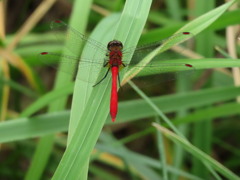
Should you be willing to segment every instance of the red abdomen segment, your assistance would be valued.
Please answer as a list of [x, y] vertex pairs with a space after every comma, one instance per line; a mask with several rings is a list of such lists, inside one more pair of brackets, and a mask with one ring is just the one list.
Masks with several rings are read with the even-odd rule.
[[118, 101], [117, 86], [118, 72], [118, 68], [117, 66], [113, 66], [111, 70], [112, 72], [112, 86], [111, 93], [110, 108], [110, 113], [112, 120], [113, 123], [115, 121], [118, 110]]

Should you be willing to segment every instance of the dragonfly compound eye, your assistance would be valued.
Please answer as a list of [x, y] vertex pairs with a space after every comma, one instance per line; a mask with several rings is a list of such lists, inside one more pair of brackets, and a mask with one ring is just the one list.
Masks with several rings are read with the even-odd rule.
[[122, 42], [117, 40], [112, 40], [114, 41], [110, 41], [107, 46], [108, 50], [110, 50], [111, 51], [114, 47], [114, 49], [117, 48], [121, 50], [123, 47], [123, 46]]

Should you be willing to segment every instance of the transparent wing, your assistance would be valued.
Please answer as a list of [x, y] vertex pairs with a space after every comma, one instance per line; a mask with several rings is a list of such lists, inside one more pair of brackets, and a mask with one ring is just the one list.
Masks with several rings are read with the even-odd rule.
[[[135, 66], [130, 65], [126, 65], [126, 67], [129, 66], [129, 70], [125, 75], [123, 84], [124, 84], [129, 80], [133, 78], [138, 81], [141, 80], [148, 79], [152, 82], [149, 82], [155, 84], [157, 83], [166, 82], [174, 80], [177, 78], [182, 77], [182, 78], [191, 76], [195, 71], [195, 70], [194, 66], [190, 64], [180, 63], [176, 63], [176, 61], [175, 60], [172, 64], [168, 61], [167, 63], [163, 61], [164, 62], [159, 62], [149, 63], [148, 65], [144, 66], [139, 66], [135, 65]], [[139, 73], [137, 74], [136, 75], [135, 71], [131, 71], [133, 68], [138, 71], [139, 68]]]
[[[54, 68], [71, 75], [77, 79], [87, 82], [91, 83], [95, 83], [96, 81], [96, 76], [90, 75], [92, 76], [76, 76], [78, 70], [79, 71], [87, 70], [93, 73], [98, 73], [99, 76], [102, 77], [104, 76], [108, 68], [108, 67], [104, 66], [109, 62], [107, 60], [101, 59], [89, 59], [83, 58], [79, 59], [76, 57], [68, 55], [64, 55], [56, 53], [50, 52], [43, 52], [38, 55], [38, 59], [43, 63]], [[60, 63], [64, 64], [63, 65], [59, 70], [59, 63]], [[66, 67], [65, 65], [72, 67], [73, 68], [64, 68]], [[105, 72], [100, 70], [105, 69]]]
[[81, 44], [84, 43], [84, 44], [86, 43], [94, 49], [97, 49], [102, 52], [101, 53], [105, 54], [106, 52], [107, 46], [95, 40], [88, 37], [81, 33], [77, 30], [72, 27], [68, 26], [67, 24], [62, 21], [58, 20], [56, 20], [51, 22], [50, 27], [54, 32], [54, 33], [58, 40], [62, 42], [63, 39], [68, 40], [72, 43], [69, 43], [65, 44], [65, 46], [70, 52], [75, 53], [77, 52], [76, 49], [77, 48], [81, 47]]
[[[131, 64], [137, 64], [147, 55], [151, 52], [156, 49], [159, 49], [159, 53], [163, 53], [164, 52], [170, 48], [173, 48], [178, 45], [184, 46], [185, 45], [192, 41], [194, 37], [192, 33], [188, 32], [181, 32], [183, 33], [178, 33], [166, 39], [159, 41], [153, 42], [153, 43], [140, 46], [127, 48], [123, 50], [123, 56], [128, 56], [128, 54], [133, 54], [133, 56], [131, 60]], [[155, 57], [151, 60], [158, 59], [156, 60], [164, 59], [164, 56], [162, 56], [163, 58], [159, 57]], [[128, 61], [126, 58], [125, 61]]]
[[[147, 45], [140, 46], [136, 48], [127, 48], [123, 53], [134, 53], [132, 58], [130, 62], [127, 60], [123, 62], [127, 68], [128, 72], [126, 74], [126, 81], [136, 76], [139, 77], [145, 76], [149, 76], [155, 74], [162, 74], [162, 78], [158, 79], [159, 82], [163, 82], [176, 79], [177, 76], [188, 76], [193, 73], [195, 69], [192, 65], [187, 63], [187, 61], [181, 61], [178, 63], [177, 59], [183, 58], [182, 54], [184, 54], [184, 50], [190, 45], [193, 40], [194, 36], [189, 32], [182, 32], [184, 33], [179, 33], [172, 36], [162, 41], [158, 41]], [[155, 55], [148, 59], [144, 58], [154, 51]], [[179, 46], [181, 46], [180, 51], [176, 52], [172, 49], [179, 49]]]
[[[64, 22], [59, 20], [51, 21], [50, 27], [53, 31], [58, 41], [62, 43], [65, 39], [68, 42], [64, 44], [64, 48], [68, 50], [68, 55], [64, 55], [56, 53], [50, 52], [43, 52], [38, 55], [38, 59], [45, 64], [61, 71], [72, 75], [78, 79], [88, 82], [93, 83], [96, 81], [96, 76], [92, 75], [92, 73], [96, 73], [100, 72], [104, 73], [105, 72], [100, 70], [104, 69], [102, 65], [106, 64], [106, 54], [107, 50], [106, 46], [99, 42], [95, 40], [84, 35], [75, 29], [69, 26]], [[78, 70], [83, 71], [89, 70], [91, 73], [87, 75], [81, 77], [77, 77], [76, 74]], [[83, 52], [80, 59], [75, 56], [79, 51], [79, 47], [85, 44]], [[65, 68], [65, 64], [69, 66], [72, 66], [72, 68]], [[63, 64], [59, 70], [59, 62]]]

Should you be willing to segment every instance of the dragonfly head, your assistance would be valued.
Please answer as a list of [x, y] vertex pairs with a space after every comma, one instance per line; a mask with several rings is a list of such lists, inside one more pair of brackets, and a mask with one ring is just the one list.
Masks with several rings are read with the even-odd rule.
[[118, 51], [122, 50], [123, 46], [122, 42], [121, 42], [117, 40], [112, 40], [114, 41], [110, 41], [107, 46], [108, 50], [111, 51]]

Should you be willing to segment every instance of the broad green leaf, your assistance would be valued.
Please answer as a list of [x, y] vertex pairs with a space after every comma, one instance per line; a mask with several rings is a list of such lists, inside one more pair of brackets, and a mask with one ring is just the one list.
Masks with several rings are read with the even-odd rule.
[[[83, 82], [77, 81], [74, 91], [70, 122], [74, 122], [75, 127], [71, 126], [70, 128], [73, 129], [74, 134], [70, 137], [69, 145], [52, 179], [85, 179], [78, 176], [81, 172], [82, 169], [88, 161], [88, 159], [102, 129], [109, 111], [109, 95], [110, 83], [106, 84], [100, 84], [97, 88], [92, 88], [91, 85]], [[90, 36], [105, 44], [109, 41], [116, 38], [122, 41], [126, 46], [131, 45], [136, 45], [146, 21], [151, 3], [151, 1], [145, 0], [142, 1], [135, 0], [131, 1], [127, 1], [121, 17], [117, 16], [113, 16], [103, 20], [98, 26], [95, 31], [99, 34]], [[93, 55], [93, 51], [87, 50], [85, 51], [89, 51], [89, 55]], [[124, 43], [128, 38], [128, 44]], [[81, 75], [80, 71], [77, 76]], [[85, 86], [84, 90], [80, 89]], [[109, 80], [105, 80], [105, 82], [109, 82]]]
[[[25, 177], [25, 180], [36, 180], [40, 179], [44, 169], [46, 166], [49, 157], [51, 152], [52, 144], [53, 146], [54, 135], [49, 135], [44, 137], [43, 137], [37, 147], [37, 149], [35, 153], [30, 167]], [[90, 7], [92, 3], [92, 0], [76, 0], [73, 6], [73, 11], [71, 19], [70, 25], [82, 32], [83, 31], [85, 30], [90, 10]], [[67, 74], [60, 71], [58, 71], [57, 76], [55, 80], [54, 88], [58, 89], [59, 88], [63, 88], [72, 80], [71, 76], [67, 75]], [[64, 98], [64, 96], [50, 104], [49, 108], [49, 112], [52, 112], [62, 110], [65, 108], [67, 100], [67, 99], [66, 95]], [[72, 66], [64, 64], [60, 64], [60, 69], [64, 68], [69, 69], [75, 69]], [[81, 47], [76, 47], [75, 56], [79, 56], [81, 51]], [[72, 43], [68, 39], [65, 43], [65, 45], [71, 44]], [[68, 53], [68, 49], [64, 49], [62, 54]], [[49, 51], [49, 48], [44, 51]], [[40, 158], [42, 161], [38, 162]], [[85, 171], [85, 174], [87, 174], [87, 171]], [[40, 53], [42, 52], [37, 52]], [[49, 140], [51, 139], [52, 141]]]
[[11, 120], [4, 122], [0, 123], [0, 141], [1, 143], [14, 141], [18, 140], [22, 140], [30, 138], [45, 136], [51, 134], [59, 132], [63, 132], [66, 131], [68, 126], [69, 112], [65, 111], [61, 112], [59, 112], [51, 113], [30, 118], [26, 118], [24, 117], [17, 119]]

